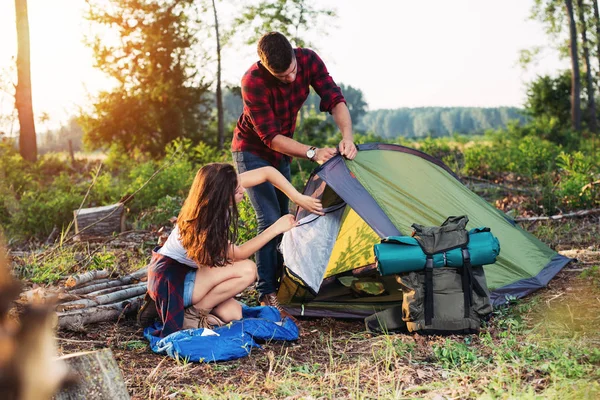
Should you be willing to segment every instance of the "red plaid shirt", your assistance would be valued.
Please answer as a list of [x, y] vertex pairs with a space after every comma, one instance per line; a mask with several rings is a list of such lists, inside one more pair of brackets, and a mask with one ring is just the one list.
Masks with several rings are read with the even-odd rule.
[[277, 167], [285, 155], [271, 149], [272, 140], [279, 134], [289, 137], [293, 137], [298, 112], [309, 95], [309, 86], [313, 87], [321, 99], [320, 106], [320, 111], [326, 111], [330, 113], [334, 106], [345, 100], [340, 89], [329, 74], [325, 65], [318, 55], [310, 49], [298, 48], [294, 50], [297, 63], [297, 75], [295, 81], [289, 84], [282, 82], [269, 73], [260, 62], [255, 63], [244, 75], [241, 82], [241, 88], [243, 103], [243, 111], [235, 127], [232, 143], [232, 151], [247, 151], [259, 156]]

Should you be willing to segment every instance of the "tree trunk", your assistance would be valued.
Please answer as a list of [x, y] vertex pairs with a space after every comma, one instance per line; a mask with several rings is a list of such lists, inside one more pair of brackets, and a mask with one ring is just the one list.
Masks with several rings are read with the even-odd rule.
[[[598, 6], [598, 2], [597, 0], [593, 0], [592, 2], [593, 4], [594, 20], [596, 31], [597, 56], [599, 64], [600, 66], [600, 14]], [[599, 78], [599, 82], [600, 84], [600, 80]]]
[[27, 0], [15, 0], [16, 24], [18, 42], [17, 69], [18, 82], [16, 86], [15, 97], [15, 105], [17, 109], [20, 127], [19, 142], [19, 148], [21, 156], [26, 160], [33, 162], [37, 161], [37, 148], [35, 126], [32, 105], [32, 94], [30, 64], [30, 45]]
[[61, 360], [65, 361], [73, 372], [77, 375], [78, 381], [75, 385], [61, 391], [55, 396], [55, 400], [93, 399], [130, 399], [127, 388], [125, 384], [120, 370], [111, 350], [106, 348], [101, 350], [97, 351], [75, 353], [61, 357]]
[[597, 131], [597, 124], [595, 102], [595, 94], [593, 82], [592, 69], [590, 64], [589, 47], [589, 42], [587, 38], [587, 27], [585, 17], [585, 12], [583, 0], [577, 0], [577, 9], [579, 21], [581, 28], [581, 33], [583, 53], [586, 72], [586, 82], [588, 97], [588, 110], [589, 128], [591, 132], [596, 133]]
[[569, 48], [571, 60], [572, 76], [571, 101], [571, 116], [573, 129], [578, 132], [581, 130], [580, 99], [580, 76], [578, 58], [576, 25], [574, 17], [572, 0], [565, 0], [566, 9], [569, 21], [570, 35], [570, 44]]
[[215, 0], [212, 0], [212, 4], [213, 8], [215, 24], [216, 39], [217, 49], [217, 80], [216, 95], [218, 118], [218, 146], [219, 150], [222, 150], [224, 146], [224, 140], [225, 136], [224, 127], [224, 115], [222, 94], [221, 81], [221, 50], [220, 41], [218, 20], [216, 7]]

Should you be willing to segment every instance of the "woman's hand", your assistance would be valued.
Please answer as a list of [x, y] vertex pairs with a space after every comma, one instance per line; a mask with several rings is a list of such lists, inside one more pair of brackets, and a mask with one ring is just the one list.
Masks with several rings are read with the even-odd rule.
[[295, 217], [291, 214], [287, 214], [278, 219], [273, 225], [274, 228], [278, 234], [280, 234], [288, 231], [294, 227], [298, 225], [298, 224], [295, 219]]
[[293, 199], [294, 202], [303, 209], [309, 212], [319, 215], [324, 215], [321, 200], [314, 198], [310, 196], [303, 195], [299, 195], [296, 199]]

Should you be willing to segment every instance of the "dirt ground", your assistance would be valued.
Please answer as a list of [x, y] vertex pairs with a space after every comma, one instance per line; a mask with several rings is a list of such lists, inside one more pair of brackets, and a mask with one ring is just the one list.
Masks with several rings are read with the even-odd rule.
[[[326, 365], [331, 362], [332, 351], [341, 352], [346, 356], [339, 362], [351, 365], [360, 356], [372, 351], [384, 339], [365, 332], [363, 320], [301, 319], [299, 323], [301, 335], [299, 340], [289, 343], [272, 342], [264, 344], [262, 349], [255, 349], [248, 357], [233, 361], [214, 364], [185, 363], [152, 353], [133, 318], [128, 317], [116, 322], [88, 325], [85, 332], [59, 331], [57, 337], [61, 355], [109, 347], [117, 360], [132, 399], [201, 398], [315, 398], [301, 395], [284, 396], [273, 391], [269, 384], [269, 377], [272, 373], [275, 358], [287, 360], [297, 374], [310, 374], [310, 365]], [[600, 250], [592, 237], [588, 236], [583, 240], [559, 240], [551, 245], [579, 262], [568, 264], [547, 287], [522, 301], [536, 301], [534, 311], [523, 316], [528, 325], [533, 326], [540, 323], [562, 327], [566, 325], [583, 335], [600, 332], [600, 319], [588, 315], [600, 316], [600, 294], [597, 274], [586, 277], [585, 272], [600, 264]], [[407, 387], [417, 387], [443, 379], [445, 372], [439, 366], [426, 364], [432, 359], [432, 344], [445, 342], [445, 337], [427, 337], [415, 335], [395, 335], [397, 340], [416, 349], [404, 367], [404, 379]], [[493, 319], [486, 329], [495, 338], [498, 328]], [[242, 297], [252, 306], [254, 292], [248, 291]], [[211, 389], [208, 395], [190, 395], [189, 390], [201, 393], [203, 387]], [[484, 384], [481, 377], [467, 384], [475, 386]], [[354, 398], [348, 391], [341, 391], [339, 397]], [[473, 346], [478, 346], [478, 335], [472, 335]], [[322, 397], [338, 397], [329, 393]], [[419, 398], [419, 388], [413, 393]], [[421, 361], [416, 368], [415, 359]], [[422, 396], [429, 397], [425, 391]]]

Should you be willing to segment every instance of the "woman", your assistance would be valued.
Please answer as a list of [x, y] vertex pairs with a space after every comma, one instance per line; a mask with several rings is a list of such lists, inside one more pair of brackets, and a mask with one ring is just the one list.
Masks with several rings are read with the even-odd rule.
[[162, 337], [181, 329], [218, 326], [242, 318], [242, 306], [233, 298], [255, 281], [257, 276], [256, 264], [248, 258], [259, 249], [277, 236], [297, 225], [294, 216], [287, 214], [257, 236], [242, 245], [236, 246], [238, 214], [237, 205], [243, 198], [246, 189], [269, 181], [303, 209], [322, 215], [322, 206], [319, 200], [300, 194], [283, 175], [273, 167], [265, 167], [242, 173], [238, 175], [232, 165], [224, 163], [214, 163], [203, 166], [197, 173], [177, 220], [176, 226], [163, 246], [153, 251], [152, 260], [148, 268], [148, 292], [145, 303], [140, 310], [138, 320], [144, 327], [151, 324], [155, 308], [163, 323], [163, 330], [157, 333]]

